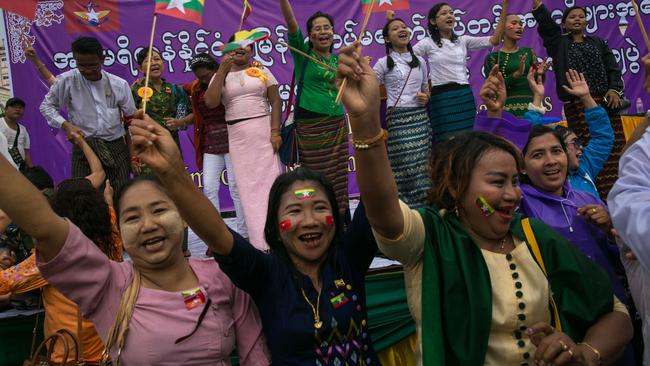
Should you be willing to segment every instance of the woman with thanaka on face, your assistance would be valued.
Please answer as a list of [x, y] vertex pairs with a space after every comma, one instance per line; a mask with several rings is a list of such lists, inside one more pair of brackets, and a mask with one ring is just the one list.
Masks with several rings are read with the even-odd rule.
[[[357, 159], [357, 178], [370, 222], [381, 251], [404, 264], [409, 304], [417, 325], [423, 365], [505, 365], [538, 362], [557, 365], [574, 364], [596, 365], [614, 360], [632, 335], [632, 327], [625, 309], [615, 298], [605, 273], [542, 222], [522, 219], [515, 211], [521, 197], [518, 180], [521, 157], [514, 145], [494, 135], [476, 132], [460, 135], [438, 146], [431, 161], [432, 189], [427, 207], [415, 211], [400, 203], [385, 149], [381, 148], [378, 85], [370, 67], [359, 51], [358, 43], [340, 52], [339, 78], [348, 78], [349, 83], [343, 101], [349, 113]], [[557, 317], [551, 313], [550, 293], [557, 304]], [[533, 236], [540, 255], [531, 253]]]
[[[627, 296], [617, 274], [623, 272], [616, 247], [607, 237], [613, 238], [612, 225], [605, 205], [591, 193], [574, 189], [567, 175], [573, 160], [577, 160], [576, 154], [569, 151], [564, 141], [565, 133], [539, 124], [533, 126], [527, 141], [521, 145], [524, 156], [524, 165], [521, 189], [523, 194], [519, 211], [525, 215], [543, 221], [559, 233], [579, 250], [605, 270], [618, 299], [627, 300]], [[589, 89], [583, 76], [572, 70], [567, 75], [568, 85], [565, 90], [583, 101], [591, 118], [603, 118], [607, 121], [606, 112], [597, 105], [589, 93]], [[497, 78], [493, 73], [480, 92], [488, 110], [488, 114], [500, 119], [505, 96], [497, 90], [505, 90], [503, 78]], [[539, 77], [537, 81], [532, 80], [531, 85], [537, 101], [544, 96], [544, 87]], [[617, 364], [624, 365], [634, 363], [631, 350], [620, 358]], [[533, 80], [533, 71], [528, 77]], [[510, 139], [513, 133], [508, 133]]]
[[334, 36], [334, 23], [331, 15], [318, 11], [309, 17], [306, 23], [308, 38], [306, 42], [288, 0], [278, 0], [288, 29], [288, 44], [330, 66], [326, 68], [291, 50], [294, 63], [294, 74], [297, 90], [294, 114], [299, 157], [301, 166], [310, 168], [325, 175], [334, 187], [340, 213], [345, 222], [349, 222], [348, 173], [349, 148], [348, 143], [348, 130], [342, 105], [335, 102], [337, 93], [335, 82], [335, 70], [338, 65], [338, 56], [332, 53]]
[[386, 47], [387, 56], [380, 58], [373, 68], [380, 84], [385, 85], [388, 97], [387, 101], [388, 151], [401, 199], [411, 207], [420, 207], [424, 204], [429, 185], [428, 168], [420, 162], [429, 158], [431, 152], [432, 140], [431, 127], [425, 105], [428, 100], [428, 89], [426, 65], [424, 59], [415, 55], [410, 44], [410, 32], [402, 19], [390, 19], [381, 31]]
[[[504, 77], [506, 84], [507, 94], [507, 98], [504, 110], [516, 116], [522, 117], [529, 109], [530, 104], [533, 100], [533, 94], [528, 84], [526, 77], [531, 68], [536, 69], [538, 65], [538, 61], [535, 52], [531, 48], [523, 47], [519, 47], [518, 42], [522, 39], [524, 28], [524, 24], [519, 15], [513, 14], [508, 14], [505, 20], [506, 24], [504, 34], [504, 38], [503, 46], [496, 52], [490, 53], [486, 58], [484, 64], [484, 70], [487, 74], [498, 62], [500, 71]], [[546, 71], [547, 63], [539, 65], [544, 68], [541, 73]]]
[[[281, 100], [279, 94], [277, 81], [271, 72], [255, 61], [251, 64], [251, 46], [238, 48], [225, 54], [220, 67], [214, 75], [204, 96], [206, 105], [212, 109], [223, 103], [225, 110], [225, 118], [228, 129], [229, 151], [250, 241], [258, 248], [266, 250], [267, 246], [264, 236], [264, 223], [267, 213], [266, 206], [260, 203], [266, 202], [274, 179], [280, 174], [281, 168], [277, 152], [282, 142], [279, 131], [281, 120]], [[233, 35], [229, 41], [235, 40]]]
[[625, 145], [625, 140], [619, 108], [624, 89], [624, 84], [619, 67], [612, 51], [605, 40], [593, 35], [586, 35], [587, 19], [587, 11], [584, 7], [575, 6], [565, 9], [559, 26], [541, 0], [532, 0], [534, 17], [538, 24], [538, 33], [543, 40], [549, 56], [553, 58], [553, 66], [556, 77], [556, 89], [558, 97], [564, 102], [564, 109], [569, 127], [576, 133], [579, 139], [587, 141], [591, 138], [585, 119], [585, 107], [578, 98], [567, 93], [563, 86], [567, 84], [566, 73], [571, 69], [583, 74], [593, 97], [597, 103], [607, 108], [611, 125], [615, 134], [614, 146], [609, 157], [596, 181], [600, 196], [605, 197], [614, 183], [618, 173], [618, 162]]
[[[5, 159], [0, 159], [0, 206], [15, 222], [35, 239], [38, 267], [45, 279], [67, 297], [78, 304], [84, 316], [93, 321], [98, 332], [105, 341], [114, 364], [202, 365], [208, 364], [229, 365], [230, 355], [236, 346], [242, 365], [269, 365], [257, 312], [248, 296], [236, 288], [211, 260], [185, 260], [181, 248], [184, 225], [178, 211], [163, 187], [156, 181], [144, 178], [133, 182], [124, 188], [116, 206], [124, 247], [133, 261], [119, 263], [110, 261], [75, 225], [55, 214], [40, 193], [18, 173], [14, 173]], [[151, 123], [166, 131], [163, 127], [149, 119]], [[170, 145], [177, 149], [169, 136]]]
[[495, 46], [500, 43], [505, 25], [505, 20], [507, 9], [507, 0], [502, 0], [501, 16], [493, 35], [489, 36], [476, 37], [463, 35], [459, 36], [454, 33], [455, 21], [454, 9], [446, 3], [437, 3], [430, 10], [428, 14], [428, 28], [430, 36], [419, 41], [414, 47], [415, 54], [426, 59], [429, 67], [429, 79], [431, 87], [430, 97], [427, 108], [432, 125], [434, 142], [441, 141], [458, 133], [472, 129], [476, 113], [476, 103], [469, 82], [469, 76], [467, 72], [467, 61], [469, 51]]
[[270, 193], [265, 229], [265, 236], [270, 248], [270, 254], [256, 248], [240, 236], [230, 231], [213, 207], [198, 190], [186, 173], [178, 152], [166, 131], [145, 118], [134, 122], [131, 129], [135, 142], [141, 149], [140, 157], [159, 174], [168, 193], [198, 236], [209, 246], [220, 266], [237, 286], [249, 293], [259, 307], [273, 362], [280, 365], [379, 365], [368, 330], [364, 283], [366, 274], [377, 248], [361, 204], [344, 234], [333, 187], [323, 175], [305, 168], [299, 168], [276, 178]]

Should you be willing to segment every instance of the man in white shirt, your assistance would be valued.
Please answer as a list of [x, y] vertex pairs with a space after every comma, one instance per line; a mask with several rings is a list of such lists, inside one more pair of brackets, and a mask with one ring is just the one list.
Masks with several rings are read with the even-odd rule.
[[[80, 37], [72, 43], [72, 51], [77, 67], [58, 76], [56, 82], [50, 89], [40, 107], [41, 112], [51, 127], [64, 129], [69, 140], [75, 132], [83, 136], [101, 161], [108, 178], [117, 192], [128, 179], [131, 166], [129, 141], [125, 137], [125, 131], [122, 121], [122, 117], [129, 119], [136, 111], [129, 84], [123, 79], [102, 70], [104, 58], [102, 45], [94, 37]], [[74, 145], [72, 156], [72, 173], [74, 177], [84, 177], [90, 174], [90, 168], [81, 150]], [[60, 111], [63, 107], [67, 110], [68, 118], [61, 116]]]
[[29, 134], [26, 128], [17, 122], [23, 117], [26, 104], [21, 98], [10, 98], [5, 105], [5, 114], [4, 118], [0, 118], [0, 132], [5, 136], [8, 145], [8, 149], [13, 149], [18, 152], [18, 156], [14, 154], [12, 157], [14, 162], [21, 170], [27, 167], [31, 167], [32, 163], [29, 151], [30, 147], [30, 139]]

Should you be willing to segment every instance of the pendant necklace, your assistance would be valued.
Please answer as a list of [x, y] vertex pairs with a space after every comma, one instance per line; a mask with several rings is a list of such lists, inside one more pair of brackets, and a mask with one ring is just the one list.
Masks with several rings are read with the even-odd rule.
[[303, 289], [301, 287], [301, 292], [303, 297], [308, 304], [311, 308], [313, 314], [314, 320], [314, 328], [317, 330], [323, 327], [323, 323], [320, 319], [319, 310], [320, 299], [321, 291], [318, 291], [318, 295], [317, 299], [316, 306], [313, 305], [308, 298], [305, 293]]

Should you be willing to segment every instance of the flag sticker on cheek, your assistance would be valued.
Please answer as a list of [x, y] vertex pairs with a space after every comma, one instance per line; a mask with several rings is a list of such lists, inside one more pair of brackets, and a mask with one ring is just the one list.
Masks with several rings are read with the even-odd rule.
[[285, 232], [291, 230], [292, 224], [290, 219], [285, 219], [279, 223], [279, 227], [281, 232]]
[[334, 219], [332, 215], [327, 215], [325, 218], [326, 225], [331, 226], [335, 225], [334, 224]]
[[491, 206], [483, 196], [479, 196], [476, 200], [476, 204], [479, 209], [482, 213], [484, 217], [488, 217], [494, 214], [495, 212], [494, 208]]

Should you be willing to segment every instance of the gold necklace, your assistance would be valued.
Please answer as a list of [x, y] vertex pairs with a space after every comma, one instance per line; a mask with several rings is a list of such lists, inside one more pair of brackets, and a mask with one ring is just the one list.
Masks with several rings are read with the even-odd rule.
[[323, 324], [324, 323], [320, 320], [319, 311], [319, 307], [321, 291], [318, 291], [317, 301], [316, 306], [313, 305], [308, 298], [305, 293], [303, 289], [301, 288], [301, 292], [303, 297], [308, 304], [311, 308], [313, 313], [314, 319], [314, 328], [318, 330], [318, 329], [322, 328]]

